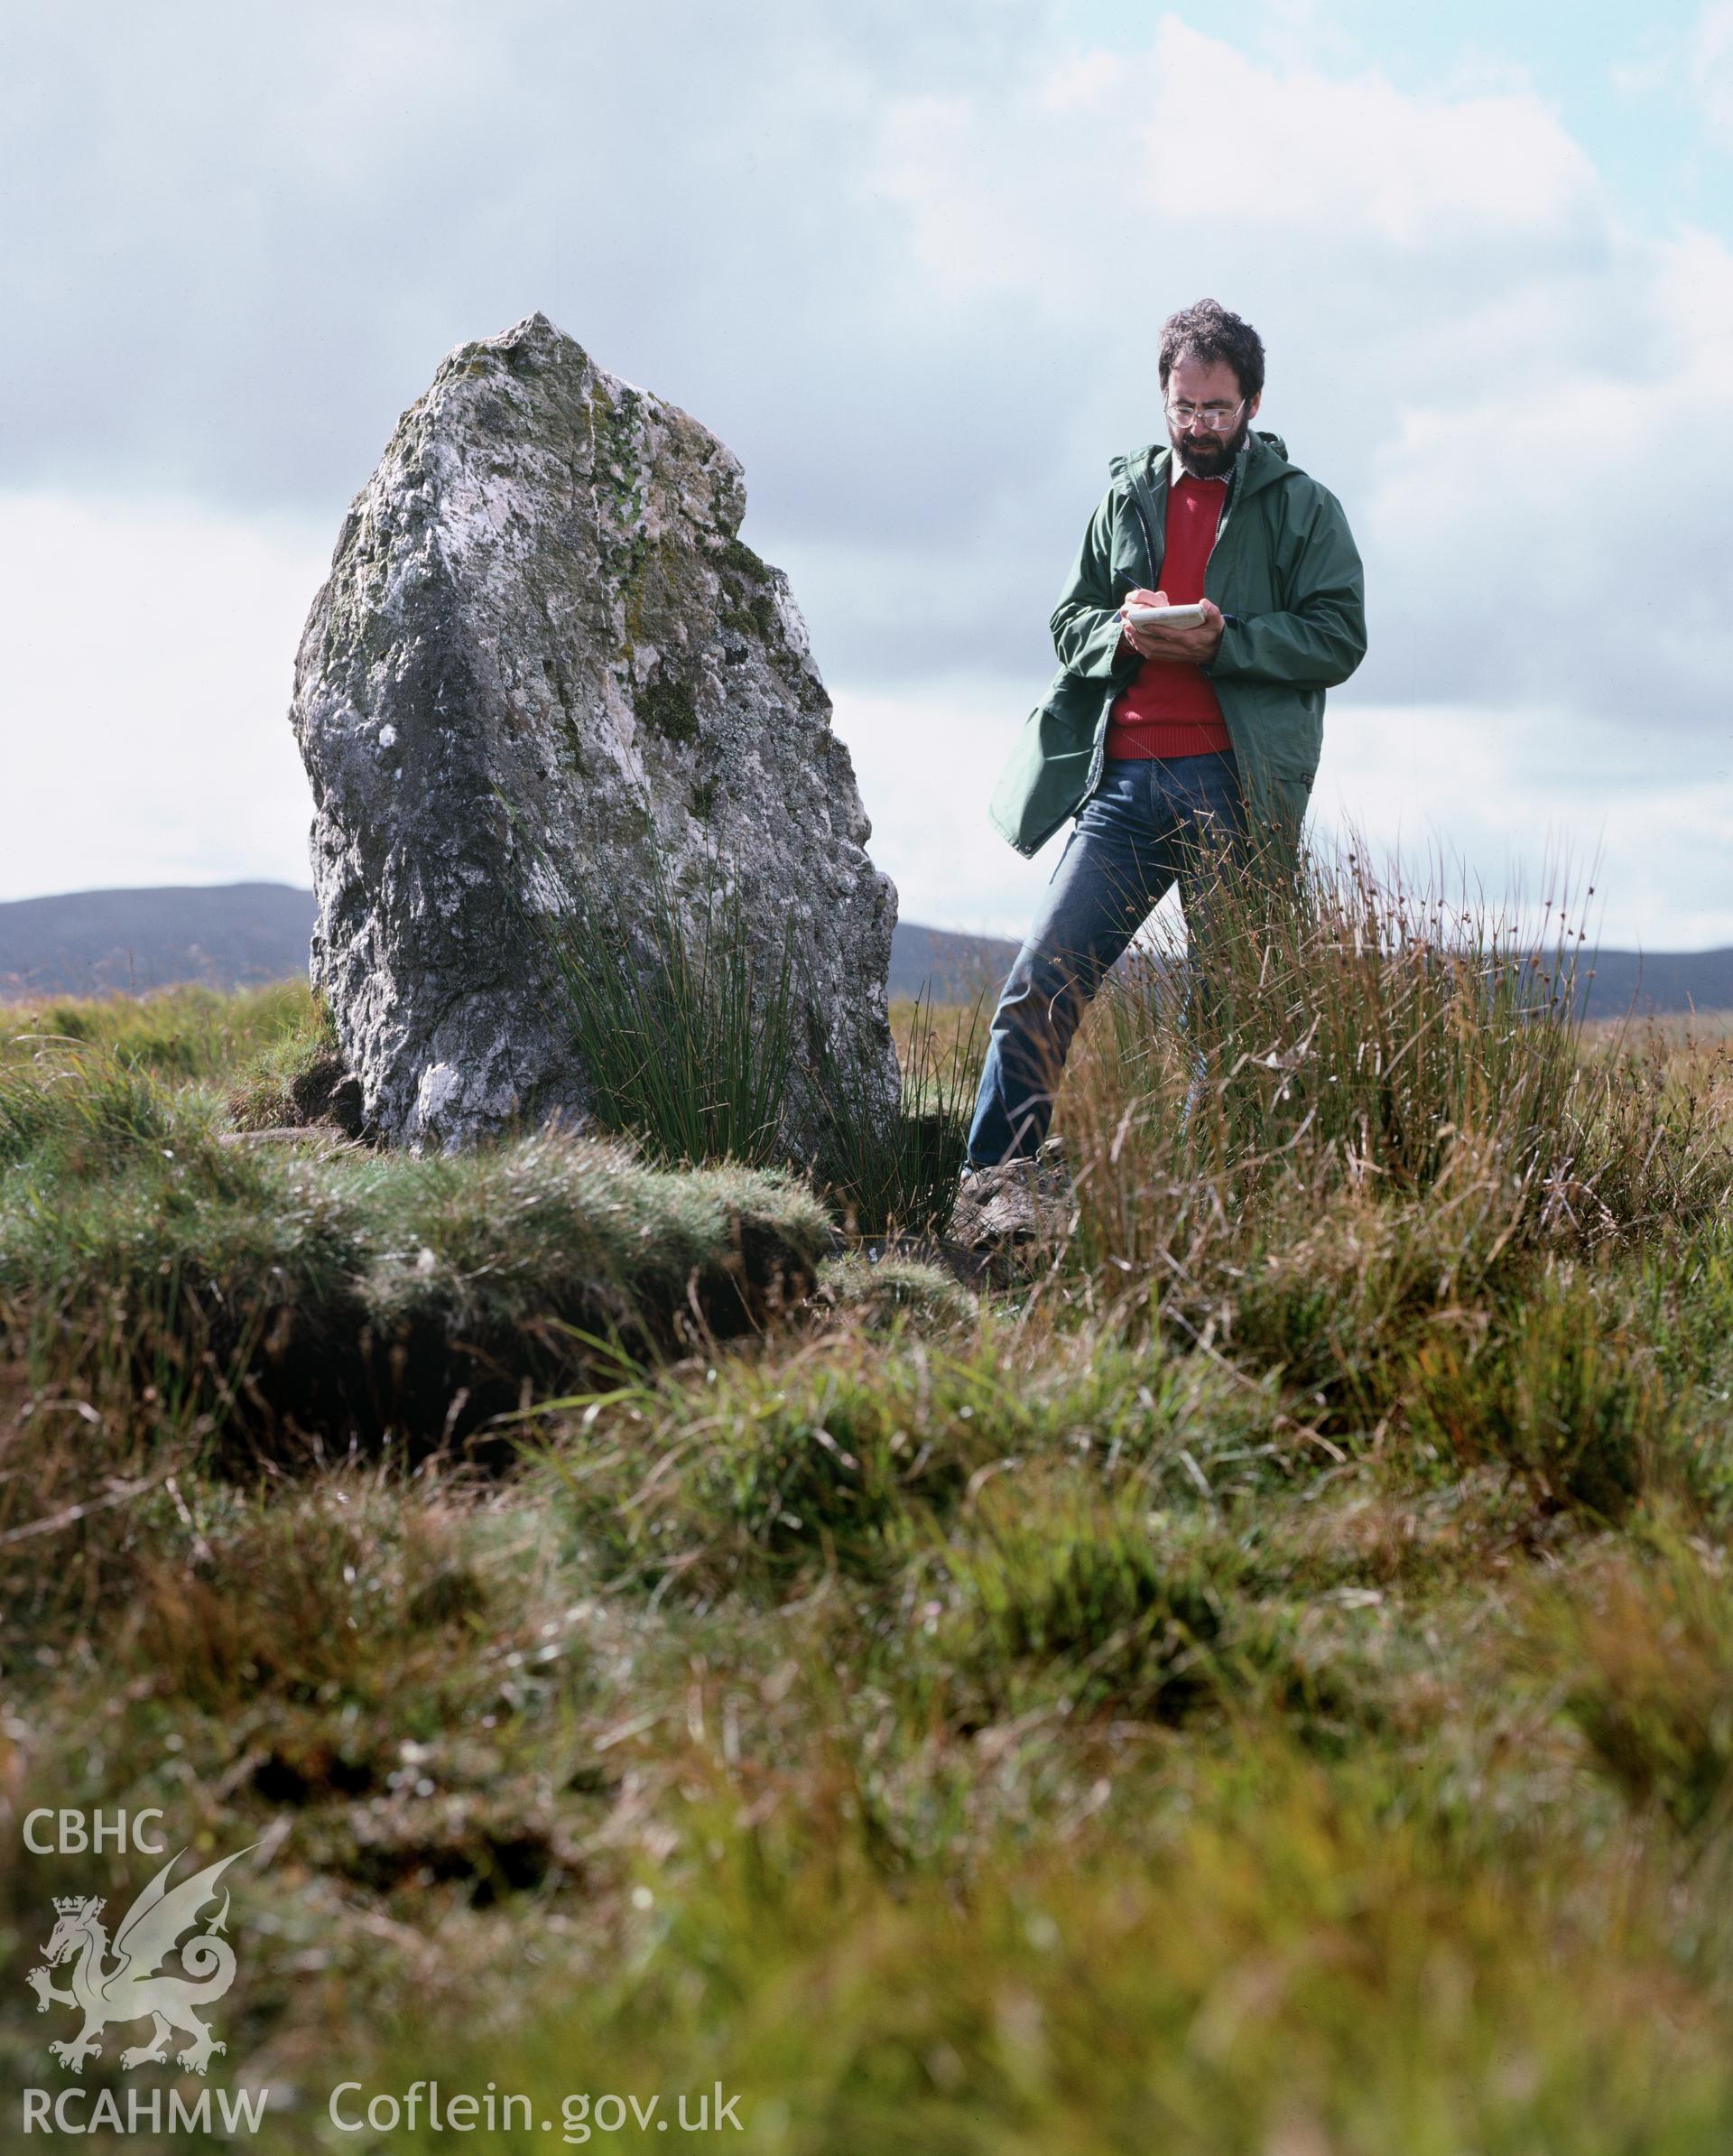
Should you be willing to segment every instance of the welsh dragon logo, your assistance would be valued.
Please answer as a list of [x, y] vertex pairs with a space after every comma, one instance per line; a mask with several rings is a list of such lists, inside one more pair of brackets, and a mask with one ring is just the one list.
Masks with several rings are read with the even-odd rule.
[[[236, 1964], [224, 1932], [230, 1903], [225, 1891], [221, 1910], [180, 1948], [180, 1962], [187, 1975], [157, 1974], [159, 1965], [196, 1922], [202, 1905], [215, 1898], [217, 1882], [244, 1849], [171, 1887], [168, 1877], [185, 1851], [170, 1859], [136, 1900], [114, 1935], [112, 1965], [101, 1897], [55, 1899], [57, 1922], [42, 1950], [47, 1962], [28, 1973], [42, 2012], [59, 2003], [81, 2009], [86, 2020], [76, 2038], [51, 2042], [50, 2051], [73, 2072], [82, 2072], [86, 2058], [100, 2052], [99, 2032], [107, 2025], [149, 2018], [153, 2023], [151, 2041], [122, 2051], [122, 2068], [164, 2062], [171, 2029], [192, 2039], [176, 2056], [178, 2064], [203, 2075], [212, 2055], [227, 2049], [192, 2011], [223, 1996], [234, 1980]], [[69, 1991], [53, 1986], [50, 1970], [74, 1962]]]

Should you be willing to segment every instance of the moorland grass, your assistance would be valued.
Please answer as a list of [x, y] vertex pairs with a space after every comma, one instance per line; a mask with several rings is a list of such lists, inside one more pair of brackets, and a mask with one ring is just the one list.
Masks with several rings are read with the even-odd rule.
[[232, 1072], [268, 1048], [284, 1034], [307, 1026], [313, 1004], [305, 983], [288, 981], [231, 992], [189, 985], [133, 996], [55, 999], [0, 1003], [0, 1068], [29, 1064], [42, 1046], [60, 1044], [109, 1049], [124, 1064], [174, 1080], [207, 1079]]
[[[270, 1039], [184, 1073], [66, 1029], [0, 1064], [0, 1263], [11, 1363], [0, 1364], [0, 1648], [9, 1803], [162, 1808], [176, 1836], [233, 1850], [238, 1975], [218, 2016], [230, 2069], [285, 2092], [256, 2144], [300, 2153], [336, 2145], [325, 2103], [334, 2083], [523, 2092], [535, 2121], [619, 2144], [593, 2097], [737, 2095], [745, 2145], [796, 2156], [903, 2151], [1404, 2156], [1707, 2156], [1733, 2143], [1733, 1250], [1725, 1219], [1733, 1062], [1720, 1036], [1584, 1038], [1564, 998], [1439, 955], [1435, 911], [1373, 906], [1352, 870], [1288, 917], [1246, 924], [1232, 997], [1180, 1012], [1174, 977], [1120, 983], [1086, 1025], [1058, 1104], [1078, 1213], [1007, 1287], [967, 1296], [928, 1270], [825, 1259], [826, 1213], [811, 1191], [734, 1164], [688, 1175], [602, 1148], [518, 1139], [457, 1162], [223, 1145], [234, 1073]], [[491, 1458], [422, 1418], [421, 1447], [352, 1448], [355, 1417], [315, 1419], [300, 1450], [224, 1451], [232, 1362], [178, 1364], [170, 1345], [211, 1339], [216, 1289], [268, 1339], [288, 1306], [285, 1371], [326, 1368], [323, 1339], [435, 1341], [440, 1412], [477, 1375], [506, 1403]], [[0, 1933], [15, 1965], [44, 1936], [51, 1893], [135, 1894], [144, 1874], [123, 1854], [32, 1858], [13, 1837], [0, 1863]], [[747, 1222], [824, 1285], [758, 1307], [736, 1338], [673, 1321], [687, 1282], [759, 1280]], [[46, 2023], [20, 1985], [0, 2010], [0, 2072], [39, 2081]], [[449, 2146], [422, 2116], [374, 2136], [395, 2152]], [[960, 1090], [968, 1013], [930, 1014]], [[466, 2141], [499, 2155], [555, 2142], [484, 2124]], [[90, 2084], [123, 2088], [113, 2043]], [[658, 2148], [714, 2147], [673, 2123]]]
[[190, 1404], [214, 1433], [270, 1456], [402, 1440], [412, 1450], [465, 1436], [543, 1386], [582, 1373], [599, 1335], [663, 1348], [705, 1331], [726, 1338], [807, 1293], [829, 1233], [824, 1209], [787, 1175], [725, 1164], [681, 1176], [649, 1167], [616, 1144], [551, 1131], [459, 1158], [373, 1155], [332, 1143], [304, 1148], [226, 1144], [218, 1096], [192, 1087], [175, 1092], [108, 1051], [61, 1046], [26, 1067], [0, 1073], [0, 1341], [42, 1382]]

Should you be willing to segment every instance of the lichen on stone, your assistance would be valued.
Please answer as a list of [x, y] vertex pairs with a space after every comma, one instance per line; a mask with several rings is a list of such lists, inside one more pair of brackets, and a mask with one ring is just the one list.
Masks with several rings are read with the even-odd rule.
[[690, 683], [660, 670], [653, 681], [636, 692], [634, 704], [639, 718], [671, 741], [686, 745], [697, 740], [699, 732], [697, 702]]
[[[564, 889], [609, 888], [628, 918], [653, 867], [675, 890], [694, 887], [703, 863], [722, 860], [770, 948], [793, 923], [809, 1018], [799, 1032], [851, 1073], [851, 1098], [893, 1111], [898, 1084], [885, 1000], [896, 894], [864, 853], [865, 812], [786, 579], [737, 537], [746, 501], [738, 460], [685, 412], [613, 376], [541, 314], [496, 337], [459, 346], [399, 422], [376, 470], [350, 509], [299, 647], [292, 720], [315, 795], [313, 973], [363, 1094], [368, 1127], [403, 1146], [455, 1149], [507, 1128], [519, 1117], [582, 1119], [588, 1092], [558, 1007], [532, 864], [551, 861]], [[790, 1150], [809, 1152], [822, 1109], [811, 1058], [792, 1073], [785, 1110]]]

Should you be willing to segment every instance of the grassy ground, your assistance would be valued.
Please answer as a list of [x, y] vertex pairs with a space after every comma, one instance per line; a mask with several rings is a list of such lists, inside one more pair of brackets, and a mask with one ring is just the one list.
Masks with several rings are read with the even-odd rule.
[[[78, 2086], [45, 2049], [77, 2024], [25, 1989], [60, 1897], [105, 1894], [110, 1931], [158, 1865], [135, 1853], [28, 1853], [27, 1812], [161, 1809], [169, 1848], [229, 1854], [236, 1980], [208, 2016], [227, 2045], [208, 2086], [272, 2090], [254, 2145], [281, 2151], [740, 2145], [755, 2151], [1423, 2156], [1723, 2151], [1733, 2143], [1733, 1247], [1727, 1223], [1733, 1062], [1721, 1035], [1584, 1040], [1491, 943], [1457, 968], [1414, 953], [1348, 876], [1222, 962], [1216, 1006], [1182, 1035], [1165, 980], [1129, 985], [1090, 1016], [1060, 1101], [1078, 1208], [1010, 1290], [978, 1299], [927, 1268], [830, 1258], [820, 1202], [776, 1170], [648, 1168], [616, 1147], [521, 1139], [460, 1164], [221, 1140], [301, 1068], [318, 1018], [292, 991], [13, 1010], [0, 1053], [0, 1464], [5, 2132], [25, 2088]], [[905, 1059], [972, 1081], [964, 1014], [896, 1013]], [[171, 2067], [119, 2068], [142, 2023], [111, 2029], [83, 2096], [207, 2086]], [[431, 2079], [479, 2107], [457, 2143], [406, 2092]]]

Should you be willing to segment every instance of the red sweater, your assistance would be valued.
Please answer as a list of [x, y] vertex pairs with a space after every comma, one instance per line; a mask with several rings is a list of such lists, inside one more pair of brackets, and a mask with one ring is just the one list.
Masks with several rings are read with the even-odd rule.
[[[1145, 660], [1132, 683], [1116, 699], [1110, 712], [1104, 754], [1109, 757], [1170, 757], [1230, 749], [1231, 744], [1214, 687], [1194, 662]], [[1179, 476], [1170, 483], [1165, 520], [1165, 549], [1159, 583], [1170, 604], [1195, 603], [1203, 598], [1205, 569], [1217, 534], [1227, 482]]]

